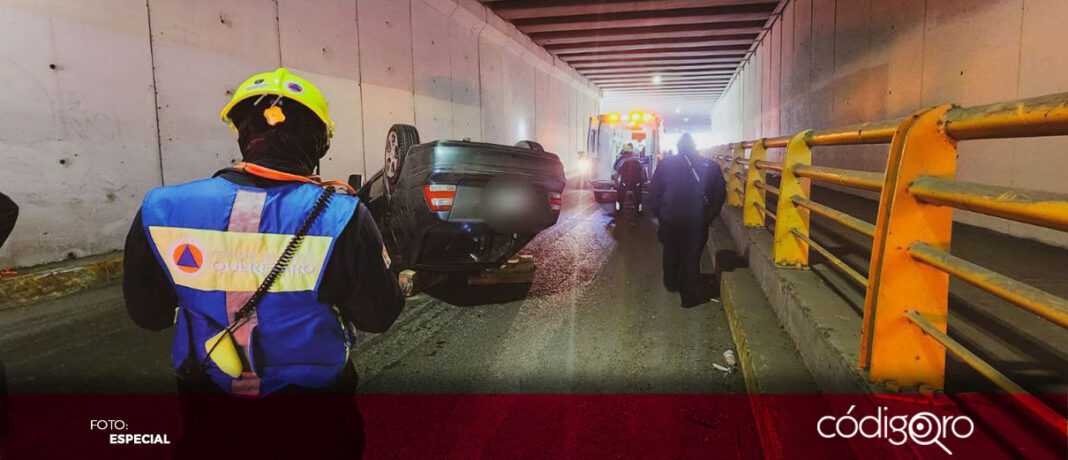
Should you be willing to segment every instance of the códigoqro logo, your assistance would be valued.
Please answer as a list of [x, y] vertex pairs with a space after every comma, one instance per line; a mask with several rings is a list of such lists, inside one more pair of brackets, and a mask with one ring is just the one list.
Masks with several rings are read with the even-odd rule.
[[922, 446], [937, 445], [949, 455], [953, 454], [944, 442], [950, 437], [964, 439], [972, 435], [975, 427], [973, 421], [968, 416], [938, 416], [929, 412], [921, 412], [910, 415], [889, 416], [884, 413], [889, 411], [887, 407], [878, 407], [877, 414], [857, 418], [852, 415], [855, 406], [851, 405], [846, 414], [840, 417], [824, 416], [817, 421], [816, 430], [821, 437], [829, 439], [837, 436], [846, 439], [859, 435], [865, 438], [881, 438], [898, 447], [909, 441]]

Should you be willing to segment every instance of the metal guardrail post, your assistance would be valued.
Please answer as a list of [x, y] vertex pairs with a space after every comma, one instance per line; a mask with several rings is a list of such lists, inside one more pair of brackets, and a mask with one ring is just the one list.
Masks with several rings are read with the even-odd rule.
[[793, 168], [798, 165], [811, 165], [811, 151], [806, 140], [812, 131], [808, 130], [798, 133], [792, 137], [787, 146], [783, 162], [783, 167], [779, 189], [780, 193], [777, 201], [776, 220], [774, 235], [774, 256], [776, 265], [783, 267], [803, 268], [809, 265], [809, 249], [808, 244], [794, 235], [794, 229], [807, 238], [809, 235], [809, 209], [798, 206], [791, 199], [796, 195], [806, 198], [810, 196], [810, 179], [798, 176], [794, 173]]
[[726, 160], [728, 164], [727, 191], [727, 206], [742, 207], [743, 198], [738, 192], [741, 188], [740, 180], [736, 173], [741, 170], [737, 162], [744, 157], [745, 148], [739, 143], [732, 148], [731, 157]]
[[755, 142], [750, 153], [748, 173], [745, 192], [745, 196], [743, 208], [743, 222], [746, 227], [764, 227], [766, 224], [764, 213], [759, 209], [766, 207], [765, 191], [756, 187], [757, 182], [766, 184], [766, 172], [755, 166], [756, 161], [762, 161], [766, 160], [767, 153], [763, 143], [763, 138]]
[[870, 381], [882, 384], [891, 379], [901, 386], [916, 387], [924, 383], [937, 390], [944, 389], [945, 347], [908, 321], [907, 312], [913, 310], [922, 315], [940, 332], [945, 333], [948, 314], [949, 275], [910, 256], [908, 250], [913, 243], [920, 242], [948, 252], [951, 236], [952, 208], [923, 203], [908, 191], [909, 186], [918, 176], [954, 177], [956, 172], [956, 141], [948, 136], [944, 129], [945, 114], [953, 106], [944, 105], [920, 111], [902, 121], [893, 137], [879, 207], [872, 252], [861, 342], [860, 366], [868, 368]]

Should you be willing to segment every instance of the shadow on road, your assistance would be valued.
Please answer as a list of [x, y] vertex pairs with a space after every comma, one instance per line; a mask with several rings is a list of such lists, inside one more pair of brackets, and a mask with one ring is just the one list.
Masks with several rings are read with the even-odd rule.
[[455, 306], [468, 307], [495, 304], [502, 304], [520, 300], [526, 298], [532, 283], [515, 283], [491, 285], [472, 285], [468, 284], [466, 275], [459, 274], [450, 276], [433, 287], [427, 289], [426, 293], [431, 296]]

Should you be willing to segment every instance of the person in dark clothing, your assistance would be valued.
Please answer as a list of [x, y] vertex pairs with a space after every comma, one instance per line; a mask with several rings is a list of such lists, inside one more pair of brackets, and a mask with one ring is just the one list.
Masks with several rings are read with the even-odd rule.
[[[123, 292], [128, 315], [140, 328], [162, 330], [177, 324], [174, 349], [184, 433], [176, 448], [176, 458], [311, 456], [333, 458], [360, 458], [364, 447], [363, 420], [354, 399], [358, 377], [350, 357], [352, 329], [379, 333], [389, 329], [404, 307], [404, 298], [375, 223], [365, 206], [351, 197], [326, 195], [314, 175], [333, 132], [325, 99], [311, 83], [281, 68], [246, 80], [221, 115], [237, 132], [243, 163], [214, 173], [213, 178], [150, 191], [133, 222], [125, 244]], [[314, 215], [311, 229], [273, 289], [264, 289], [258, 308], [243, 314], [268, 271], [283, 257], [269, 244], [280, 234], [291, 242], [300, 222]], [[232, 352], [214, 352], [224, 338]], [[187, 373], [187, 363], [195, 363], [200, 372]], [[177, 232], [177, 240], [164, 240], [166, 232]], [[320, 213], [313, 214], [318, 199], [324, 204]], [[231, 362], [237, 363], [237, 374], [229, 372]], [[216, 355], [234, 356], [230, 362]]]
[[634, 147], [632, 143], [627, 143], [622, 149], [615, 159], [613, 166], [613, 171], [617, 171], [624, 160], [634, 157]]
[[[0, 192], [0, 248], [4, 244], [12, 231], [18, 216], [18, 206], [6, 195]], [[0, 362], [0, 436], [10, 430], [10, 421], [8, 413], [8, 409], [6, 377], [6, 372], [2, 362]], [[4, 274], [6, 269], [0, 268], [0, 275]]]
[[627, 145], [615, 162], [613, 168], [617, 175], [617, 200], [619, 209], [622, 210], [625, 202], [626, 192], [629, 191], [633, 192], [635, 203], [639, 213], [641, 212], [643, 185], [646, 180], [645, 170], [638, 157], [634, 155], [632, 143]]
[[687, 133], [682, 135], [678, 143], [678, 155], [665, 157], [659, 164], [652, 181], [648, 207], [659, 220], [658, 237], [663, 246], [664, 286], [671, 292], [679, 292], [683, 307], [689, 308], [708, 301], [700, 294], [700, 260], [708, 237], [709, 227], [718, 215], [726, 197], [726, 188], [719, 166], [713, 162], [699, 156], [693, 138]]
[[6, 195], [0, 192], [0, 248], [5, 243], [10, 234], [13, 229], [19, 213], [19, 207]]

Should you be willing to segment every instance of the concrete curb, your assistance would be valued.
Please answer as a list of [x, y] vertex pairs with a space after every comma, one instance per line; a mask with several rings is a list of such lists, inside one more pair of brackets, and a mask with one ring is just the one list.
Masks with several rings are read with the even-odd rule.
[[114, 252], [107, 254], [41, 266], [32, 268], [11, 279], [0, 280], [0, 310], [18, 307], [30, 303], [67, 296], [85, 290], [114, 284], [122, 277], [122, 252]]
[[739, 209], [725, 208], [723, 212], [724, 223], [765, 295], [783, 326], [795, 343], [815, 381], [824, 392], [836, 394], [867, 394], [875, 390], [857, 369], [861, 327], [861, 320], [846, 302], [824, 284], [817, 274], [809, 270], [780, 269], [774, 266], [772, 255], [772, 236], [766, 230], [744, 228]]
[[[867, 394], [869, 398], [847, 398], [851, 401], [866, 400], [868, 407], [858, 407], [859, 413], [875, 413], [878, 403], [872, 395], [883, 391], [870, 383], [857, 367], [861, 328], [861, 320], [846, 302], [831, 289], [812, 270], [796, 270], [775, 267], [772, 255], [773, 237], [766, 229], [744, 227], [740, 209], [725, 207], [721, 215], [724, 224], [762, 291], [782, 326], [792, 340], [812, 378], [823, 394]], [[849, 444], [853, 451], [862, 458], [913, 458], [910, 450], [892, 449], [851, 439]], [[851, 408], [837, 406], [845, 403], [846, 398], [825, 399], [831, 414], [844, 414]]]
[[[723, 302], [747, 387], [751, 411], [755, 420], [763, 454], [765, 459], [782, 459], [804, 451], [811, 442], [812, 432], [804, 427], [798, 427], [794, 416], [799, 412], [814, 414], [832, 414], [831, 409], [822, 397], [797, 397], [796, 394], [819, 396], [820, 391], [786, 332], [781, 328], [770, 305], [764, 297], [757, 282], [747, 268], [721, 274], [721, 290]], [[835, 445], [833, 451], [845, 458], [856, 456], [845, 439], [824, 441]]]
[[[789, 335], [783, 330], [775, 313], [754, 276], [747, 267], [718, 267], [721, 297], [746, 384], [752, 414], [755, 420], [764, 458], [769, 459], [787, 458], [788, 454], [804, 451], [811, 441], [811, 432], [797, 427], [793, 416], [802, 406], [805, 413], [830, 414], [831, 410], [821, 398], [797, 397], [793, 395], [819, 395], [820, 390], [805, 365], [801, 356]], [[737, 252], [725, 225], [717, 225], [710, 240], [710, 249], [717, 252]], [[845, 440], [835, 440], [835, 451], [845, 457], [855, 456]]]
[[756, 280], [747, 269], [740, 269], [724, 273], [721, 278], [721, 292], [733, 338], [738, 350], [740, 364], [745, 376], [748, 391], [752, 393], [791, 394], [805, 394], [820, 393], [819, 388], [803, 363], [802, 358], [786, 332], [781, 328], [772, 308], [763, 295]]
[[720, 279], [720, 290], [722, 302], [726, 313], [733, 340], [738, 354], [739, 365], [742, 370], [750, 403], [750, 408], [757, 426], [757, 433], [761, 443], [761, 451], [766, 459], [784, 458], [782, 444], [776, 433], [776, 428], [773, 424], [769, 409], [759, 395], [763, 393], [761, 389], [761, 378], [753, 363], [753, 358], [744, 329], [738, 316], [739, 304], [735, 287], [734, 272], [723, 272]]

